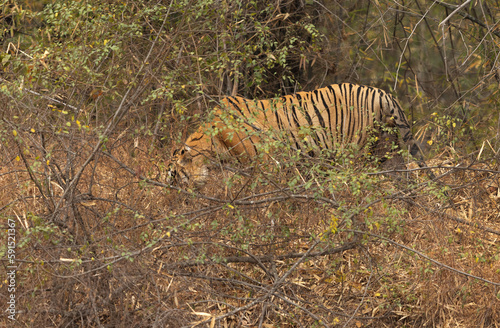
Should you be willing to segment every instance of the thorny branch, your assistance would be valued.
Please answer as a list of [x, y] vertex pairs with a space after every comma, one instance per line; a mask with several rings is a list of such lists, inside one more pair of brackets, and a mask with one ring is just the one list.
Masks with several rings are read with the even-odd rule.
[[[493, 30], [493, 28], [500, 22], [498, 22], [493, 26], [490, 28], [484, 23], [467, 13], [459, 10], [457, 13], [463, 17], [480, 26], [488, 30], [489, 33], [493, 33], [495, 36], [500, 37], [500, 32], [498, 31]], [[463, 5], [458, 6], [449, 4], [438, 0], [436, 0], [436, 3], [440, 4], [440, 5], [449, 9], [455, 10], [462, 9]], [[454, 14], [456, 13], [454, 11], [447, 19]], [[440, 25], [444, 23], [446, 20], [440, 24]], [[466, 3], [467, 3], [471, 1], [466, 1]]]

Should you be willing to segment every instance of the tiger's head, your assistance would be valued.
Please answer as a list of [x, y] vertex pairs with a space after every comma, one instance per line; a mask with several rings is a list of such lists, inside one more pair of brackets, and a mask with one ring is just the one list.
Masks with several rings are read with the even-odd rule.
[[225, 111], [218, 107], [213, 111], [213, 117], [207, 122], [203, 124], [192, 134], [188, 137], [183, 146], [173, 152], [169, 172], [169, 179], [174, 181], [199, 185], [204, 184], [209, 176], [209, 169], [214, 163], [234, 156], [243, 162], [247, 158], [255, 158], [256, 152], [254, 144], [258, 142], [258, 137], [248, 135], [248, 126], [234, 120], [236, 110], [229, 105], [227, 100], [223, 100]]
[[[203, 184], [208, 177], [208, 166], [204, 163], [205, 156], [200, 152], [198, 152], [187, 146], [177, 149], [173, 153], [171, 163], [168, 172], [169, 179], [179, 182], [186, 183], [192, 182], [196, 184]], [[202, 161], [197, 159], [201, 156]]]
[[193, 183], [196, 185], [203, 185], [208, 177], [208, 164], [210, 163], [211, 153], [211, 145], [210, 138], [201, 132], [195, 132], [188, 138], [182, 147], [173, 151], [168, 171], [168, 182]]

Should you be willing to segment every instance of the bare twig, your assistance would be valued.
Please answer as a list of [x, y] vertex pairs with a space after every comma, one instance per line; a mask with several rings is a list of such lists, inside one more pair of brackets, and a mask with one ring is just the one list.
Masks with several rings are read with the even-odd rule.
[[[471, 0], [466, 0], [464, 3], [459, 6], [457, 6], [455, 10], [442, 21], [438, 26], [439, 27], [444, 27], [444, 26], [448, 20], [464, 7], [469, 4]], [[436, 1], [440, 4], [444, 4], [439, 1]]]
[[[250, 263], [254, 264], [278, 261], [282, 261], [288, 259], [301, 258], [307, 253], [288, 253], [288, 254], [268, 256], [269, 255], [259, 256], [232, 256], [221, 259], [221, 262], [226, 263]], [[330, 255], [338, 253], [355, 248], [359, 244], [356, 242], [350, 242], [338, 247], [332, 249], [328, 249], [318, 252], [312, 252], [307, 255], [308, 258]], [[218, 263], [210, 259], [207, 259], [201, 262], [199, 261], [189, 261], [177, 262], [167, 265], [166, 269], [170, 270], [202, 265], [213, 265]]]
[[[76, 107], [59, 100], [56, 99], [42, 94], [24, 87], [21, 89], [27, 92], [41, 97], [45, 99], [62, 105], [75, 111], [75, 112], [79, 112], [79, 109]], [[0, 77], [0, 81], [11, 84], [11, 82]]]
[[403, 58], [405, 52], [413, 35], [417, 28], [420, 24], [426, 17], [427, 15], [433, 7], [435, 3], [432, 3], [432, 4], [422, 16], [418, 22], [415, 25], [410, 34], [406, 39], [405, 45], [401, 53], [397, 67], [397, 72], [396, 70], [395, 79], [394, 88], [396, 91], [397, 85], [399, 72]]
[[[461, 11], [458, 11], [458, 14], [474, 23], [478, 25], [489, 30], [489, 32], [493, 33], [495, 36], [500, 37], [500, 32], [498, 31], [493, 31], [492, 29], [494, 26], [492, 28], [488, 29], [488, 26], [474, 17], [468, 14]], [[435, 2], [446, 8], [451, 9], [457, 9], [458, 6], [453, 5], [437, 0]], [[457, 10], [456, 10], [451, 14], [454, 14]], [[470, 0], [466, 1], [470, 3]], [[450, 15], [446, 18], [448, 18], [452, 15]], [[443, 22], [439, 25], [443, 24], [444, 20]]]

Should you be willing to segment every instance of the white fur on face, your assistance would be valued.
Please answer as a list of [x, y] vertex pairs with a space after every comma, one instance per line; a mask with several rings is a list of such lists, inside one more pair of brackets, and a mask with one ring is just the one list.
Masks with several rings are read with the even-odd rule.
[[208, 170], [207, 166], [203, 165], [204, 166], [200, 167], [197, 173], [193, 178], [196, 183], [201, 184], [205, 183], [208, 177]]

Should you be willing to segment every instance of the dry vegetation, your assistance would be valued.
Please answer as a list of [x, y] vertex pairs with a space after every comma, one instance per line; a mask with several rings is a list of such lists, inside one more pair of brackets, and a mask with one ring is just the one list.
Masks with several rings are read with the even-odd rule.
[[[289, 189], [278, 180], [291, 174], [273, 175], [274, 183], [250, 188], [258, 175], [239, 179], [231, 188], [219, 182], [231, 172], [216, 173], [213, 180], [192, 192], [163, 184], [156, 157], [147, 151], [148, 140], [135, 142], [123, 137], [112, 142], [91, 161], [81, 177], [78, 187], [68, 194], [63, 171], [59, 172], [56, 163], [65, 161], [65, 152], [56, 150], [60, 145], [46, 146], [54, 152], [46, 174], [36, 180], [45, 182], [40, 190], [22, 163], [31, 161], [37, 152], [16, 159], [17, 150], [4, 151], [11, 160], [2, 167], [2, 209], [15, 217], [19, 243], [16, 254], [18, 265], [18, 320], [25, 325], [87, 326], [89, 322], [99, 326], [136, 326], [181, 327], [195, 324], [243, 327], [300, 326], [361, 326], [370, 327], [471, 326], [477, 323], [485, 327], [495, 326], [500, 319], [498, 295], [500, 209], [497, 170], [482, 163], [460, 168], [441, 168], [442, 182], [452, 187], [450, 193], [456, 208], [451, 208], [428, 193], [425, 175], [417, 178], [425, 184], [412, 192], [403, 190], [385, 194], [386, 200], [374, 199], [372, 204], [360, 203], [359, 197], [369, 197], [369, 191], [354, 195], [350, 186], [333, 194], [318, 187]], [[71, 163], [79, 169], [93, 150], [82, 144]], [[389, 190], [394, 188], [392, 179], [382, 177], [376, 186]], [[340, 210], [359, 208], [347, 217]]]
[[[393, 1], [312, 1], [220, 3], [197, 7], [189, 2], [85, 2], [26, 9], [14, 1], [6, 1], [1, 22], [13, 31], [3, 34], [0, 130], [0, 213], [3, 232], [15, 221], [16, 321], [0, 316], [0, 326], [45, 327], [500, 327], [500, 161], [498, 109], [498, 8], [478, 1], [450, 16], [444, 43], [439, 25], [457, 6], [429, 1], [414, 1], [402, 6]], [[213, 163], [211, 179], [203, 186], [167, 183], [166, 170], [171, 153], [222, 95], [235, 93], [252, 98], [292, 92], [298, 83], [305, 90], [337, 80], [357, 82], [389, 89], [395, 85], [409, 117], [418, 122], [417, 136], [425, 146], [435, 178], [399, 155], [379, 166], [358, 153], [342, 152], [336, 159], [299, 157], [285, 145], [273, 154], [279, 164], [255, 162], [247, 166], [230, 161]], [[9, 271], [7, 237], [0, 237], [0, 265]], [[0, 282], [2, 308], [7, 308], [9, 282], [2, 276]]]

